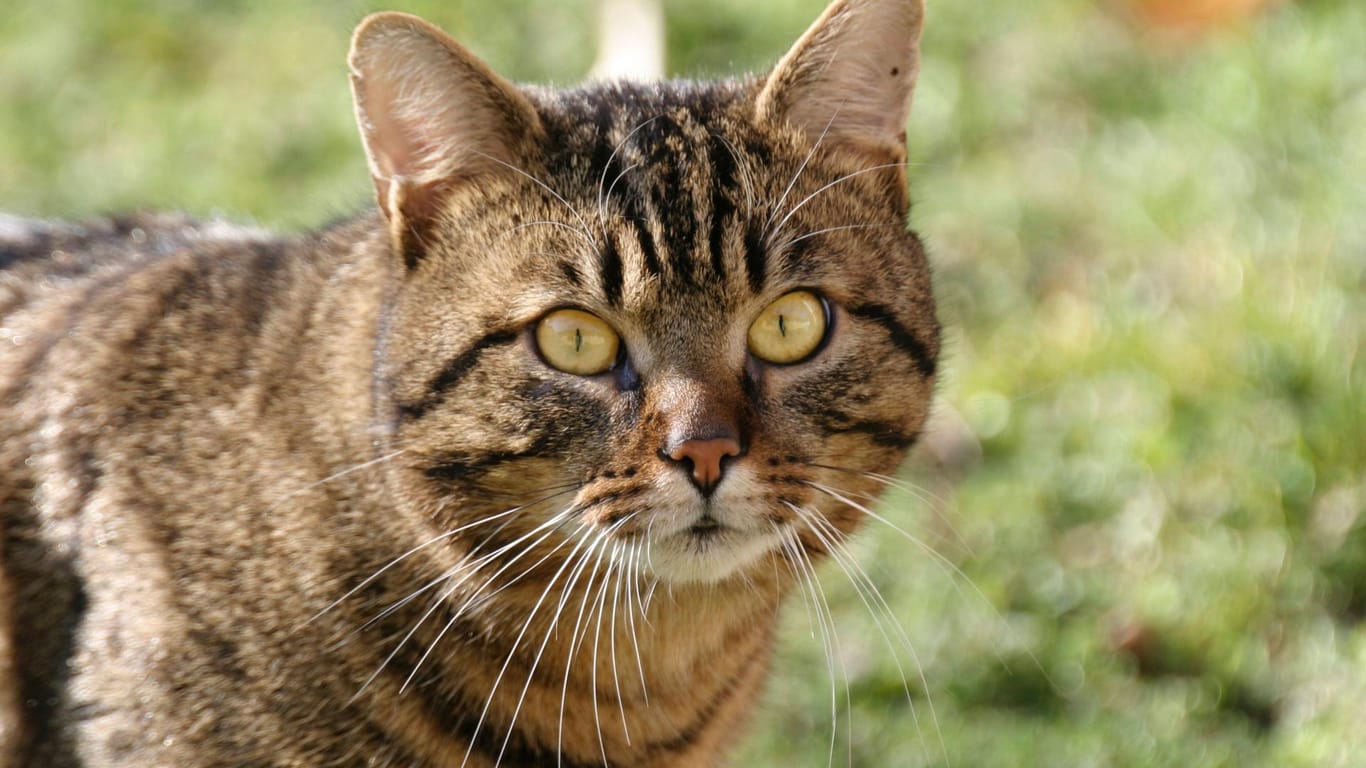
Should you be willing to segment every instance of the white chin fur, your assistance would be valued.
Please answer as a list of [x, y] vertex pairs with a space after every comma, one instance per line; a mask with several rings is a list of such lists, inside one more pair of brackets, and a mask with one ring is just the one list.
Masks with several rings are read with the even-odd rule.
[[686, 532], [677, 533], [652, 543], [650, 557], [644, 568], [665, 582], [681, 584], [696, 583], [717, 583], [732, 577], [755, 563], [771, 550], [779, 546], [782, 537], [776, 532], [757, 532], [728, 529], [705, 539], [696, 538]]
[[[648, 558], [643, 558], [640, 568], [664, 581], [677, 584], [719, 583], [751, 567], [767, 553], [781, 545], [783, 533], [762, 520], [771, 502], [766, 497], [767, 488], [755, 478], [749, 467], [733, 467], [707, 507], [681, 473], [663, 476], [656, 484], [653, 499], [658, 506], [651, 512], [654, 520]], [[723, 528], [711, 536], [697, 537], [687, 530], [705, 513], [713, 517]]]

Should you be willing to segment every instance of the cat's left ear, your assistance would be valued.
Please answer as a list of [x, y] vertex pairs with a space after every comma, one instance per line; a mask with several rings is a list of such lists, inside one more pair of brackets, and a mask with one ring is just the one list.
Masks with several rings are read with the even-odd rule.
[[919, 43], [924, 15], [924, 0], [836, 0], [783, 58], [766, 80], [757, 102], [758, 117], [764, 120], [788, 121], [825, 146], [837, 145], [897, 163], [905, 159], [905, 130], [919, 67]]
[[483, 62], [436, 27], [415, 16], [393, 12], [370, 15], [355, 29], [349, 59], [356, 113], [380, 207], [389, 220], [396, 247], [411, 267], [416, 263], [424, 229], [439, 215], [444, 196], [459, 184], [488, 173], [506, 173], [514, 169], [542, 131], [536, 109], [516, 87], [496, 74]]

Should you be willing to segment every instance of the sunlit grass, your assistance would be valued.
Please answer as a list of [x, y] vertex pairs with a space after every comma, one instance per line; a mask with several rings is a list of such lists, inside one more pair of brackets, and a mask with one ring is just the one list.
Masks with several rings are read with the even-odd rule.
[[[884, 513], [951, 562], [950, 567], [876, 523], [854, 548], [914, 644], [893, 652], [838, 568], [824, 569], [854, 706], [850, 717], [837, 679], [836, 765], [1073, 766], [1359, 766], [1366, 718], [1366, 354], [1366, 6], [1349, 0], [1284, 3], [1264, 15], [1197, 36], [1152, 33], [1111, 3], [1045, 0], [1029, 3], [933, 3], [910, 139], [915, 223], [932, 248], [948, 345], [936, 425], [904, 475], [927, 490], [930, 500], [894, 491]], [[11, 0], [0, 20], [0, 209], [65, 217], [142, 207], [172, 207], [300, 229], [360, 208], [371, 194], [350, 114], [343, 59], [349, 28], [376, 3]], [[404, 2], [400, 7], [435, 19], [514, 78], [573, 82], [593, 59], [587, 2]], [[826, 765], [831, 747], [830, 683], [820, 641], [795, 601], [767, 706], [737, 765]], [[670, 65], [681, 74], [718, 73], [771, 62], [819, 11], [820, 2], [670, 2]], [[894, 654], [910, 679], [908, 704]]]

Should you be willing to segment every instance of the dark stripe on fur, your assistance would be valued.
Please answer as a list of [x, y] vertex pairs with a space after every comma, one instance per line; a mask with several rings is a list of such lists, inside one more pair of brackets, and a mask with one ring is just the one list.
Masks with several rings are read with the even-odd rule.
[[902, 431], [901, 426], [894, 423], [878, 421], [857, 421], [846, 427], [844, 431], [863, 433], [869, 435], [873, 442], [880, 446], [905, 450], [917, 441], [920, 435], [919, 431], [913, 431], [908, 434]]
[[[613, 113], [608, 104], [600, 104], [595, 114], [598, 134], [594, 148], [591, 166], [599, 179], [599, 191], [604, 208], [612, 204], [609, 197], [624, 179], [631, 188], [630, 169], [625, 159], [632, 145], [625, 144], [626, 138], [621, 145], [613, 145], [610, 139], [613, 126]], [[657, 249], [648, 229], [648, 216], [641, 206], [642, 197], [633, 189], [623, 197], [623, 216], [636, 232], [647, 273], [656, 277], [662, 275], [662, 268]]]
[[608, 303], [613, 306], [619, 306], [622, 299], [624, 280], [622, 260], [616, 243], [609, 235], [598, 255], [603, 291]]
[[735, 165], [734, 158], [719, 136], [713, 135], [710, 142], [709, 152], [714, 174], [711, 213], [711, 226], [709, 242], [712, 268], [718, 279], [724, 279], [725, 274], [724, 243], [725, 227], [735, 208], [728, 194], [734, 185]]
[[790, 242], [784, 249], [783, 259], [790, 268], [808, 267], [807, 257], [816, 242], [821, 236], [813, 237], [800, 238]]
[[745, 237], [745, 268], [749, 286], [752, 292], [757, 294], [763, 290], [766, 280], [767, 260], [766, 247], [762, 232], [756, 227], [751, 226], [747, 231]]
[[644, 265], [648, 276], [659, 278], [663, 273], [663, 267], [646, 219], [643, 215], [637, 216], [628, 217], [636, 232], [637, 236], [644, 259]]
[[[469, 739], [476, 722], [471, 718], [462, 718], [458, 732], [465, 743], [473, 745], [472, 753], [481, 756], [490, 764], [496, 764], [510, 768], [536, 768], [542, 766], [555, 766], [559, 768], [617, 768], [618, 764], [597, 757], [585, 762], [566, 756], [558, 755], [554, 745], [545, 745], [528, 741], [520, 729], [514, 729], [509, 739], [506, 725], [486, 720], [475, 739]], [[483, 702], [471, 701], [466, 706], [473, 705], [473, 709], [460, 711], [481, 711]]]
[[[162, 330], [159, 326], [158, 319], [185, 312], [187, 305], [191, 305], [200, 300], [195, 294], [204, 285], [206, 270], [198, 266], [211, 258], [210, 254], [193, 254], [193, 264], [176, 264], [174, 270], [164, 270], [164, 277], [175, 281], [165, 286], [157, 297], [157, 305], [150, 310], [150, 316], [144, 317], [131, 338], [120, 343], [121, 351], [130, 358], [147, 346], [148, 339]], [[254, 329], [244, 329], [243, 336], [254, 335]], [[252, 312], [251, 316], [259, 320], [262, 311]], [[126, 375], [136, 375], [140, 372], [135, 368]], [[259, 304], [257, 308], [263, 308], [266, 304]]]
[[917, 338], [896, 319], [889, 308], [876, 304], [865, 304], [846, 308], [851, 315], [875, 322], [886, 330], [892, 342], [913, 359], [920, 374], [926, 378], [934, 377], [937, 369], [935, 354], [930, 351], [929, 345]]
[[[68, 706], [76, 718], [86, 713], [79, 702], [71, 700], [68, 687], [72, 666], [67, 663], [73, 654], [88, 605], [86, 592], [78, 575], [73, 554], [48, 551], [38, 531], [43, 523], [28, 498], [14, 497], [0, 500], [5, 525], [0, 525], [0, 564], [16, 589], [11, 595], [12, 649], [22, 722], [12, 736], [15, 766], [76, 765], [76, 747], [71, 731], [60, 727], [57, 713]], [[78, 458], [80, 490], [79, 505], [83, 506], [99, 480], [99, 470], [86, 454]]]
[[918, 432], [905, 433], [901, 424], [887, 421], [859, 419], [837, 408], [825, 408], [815, 415], [821, 427], [829, 433], [860, 433], [868, 435], [874, 443], [881, 446], [904, 449], [913, 444], [920, 437]]
[[741, 381], [741, 388], [746, 397], [746, 401], [751, 408], [756, 408], [762, 397], [762, 393], [758, 383], [748, 369], [742, 372]]
[[503, 464], [522, 458], [527, 454], [520, 452], [490, 454], [458, 460], [444, 460], [423, 470], [423, 474], [430, 479], [445, 482], [458, 483], [484, 473]]
[[400, 239], [399, 247], [406, 270], [410, 272], [416, 269], [422, 260], [425, 250], [422, 246], [419, 229], [411, 224], [405, 224]]
[[401, 402], [396, 405], [402, 420], [414, 420], [422, 418], [428, 411], [442, 402], [448, 392], [460, 383], [478, 361], [479, 357], [487, 348], [510, 343], [519, 337], [515, 331], [501, 329], [488, 333], [451, 361], [428, 385], [428, 393], [420, 400], [409, 402]]
[[22, 224], [25, 235], [21, 240], [0, 241], [0, 270], [6, 270], [16, 267], [29, 260], [48, 257], [53, 248], [54, 235], [51, 225], [46, 222], [31, 220], [19, 220]]
[[636, 141], [651, 172], [632, 175], [632, 189], [650, 202], [654, 222], [658, 223], [665, 249], [670, 257], [670, 266], [675, 275], [687, 285], [697, 285], [693, 249], [698, 241], [698, 202], [684, 197], [691, 189], [683, 170], [693, 158], [679, 155], [678, 147], [688, 148], [690, 144], [683, 126], [672, 115], [662, 115], [640, 129]]
[[442, 457], [423, 470], [424, 475], [434, 480], [455, 483], [471, 479], [502, 465], [530, 456], [540, 455], [548, 447], [550, 440], [543, 434], [524, 450], [494, 452], [472, 456], [454, 456]]
[[[485, 701], [473, 693], [462, 690], [448, 690], [431, 678], [419, 676], [406, 695], [420, 696], [424, 713], [443, 730], [469, 746], [471, 755], [479, 757], [486, 764], [498, 763], [507, 768], [558, 766], [562, 768], [598, 768], [604, 765], [600, 757], [585, 762], [568, 757], [557, 757], [554, 746], [527, 741], [521, 728], [514, 728], [509, 735], [508, 725], [491, 714], [479, 724]], [[505, 656], [505, 650], [483, 639], [484, 629], [477, 623], [451, 614], [444, 606], [433, 618], [433, 625], [447, 627], [447, 642], [458, 641], [474, 646], [471, 650], [501, 661]], [[384, 674], [403, 681], [413, 669], [417, 669], [427, 648], [420, 643], [407, 643]], [[400, 623], [387, 623], [379, 628], [401, 638], [408, 628]], [[517, 679], [520, 670], [514, 668], [510, 679]], [[609, 762], [606, 768], [616, 768]]]
[[741, 661], [734, 666], [732, 675], [722, 686], [720, 690], [712, 692], [705, 705], [690, 722], [683, 725], [674, 737], [644, 744], [648, 756], [651, 760], [662, 755], [674, 755], [693, 745], [715, 718], [717, 714], [740, 690], [736, 679], [757, 664], [765, 664], [764, 656], [768, 648], [768, 643], [771, 632], [766, 632], [764, 637], [754, 644]]
[[609, 159], [613, 154], [613, 146], [611, 140], [611, 134], [615, 124], [613, 104], [606, 99], [599, 99], [594, 105], [592, 111], [592, 118], [595, 134], [590, 167], [597, 171], [600, 178], [604, 175]]
[[[121, 218], [97, 223], [112, 231], [87, 233], [84, 227], [74, 228], [80, 234], [78, 238], [69, 231], [64, 233], [74, 238], [67, 242], [56, 242], [54, 229], [45, 230], [43, 250], [37, 251], [13, 251], [20, 257], [13, 264], [19, 266], [21, 260], [46, 260], [51, 258], [51, 250], [64, 250], [75, 257], [70, 264], [61, 267], [47, 260], [41, 264], [42, 272], [26, 278], [32, 281], [43, 278], [70, 278], [84, 281], [78, 290], [82, 292], [80, 300], [72, 303], [60, 332], [46, 335], [30, 344], [37, 351], [22, 361], [20, 370], [9, 378], [13, 386], [0, 393], [0, 402], [15, 402], [38, 375], [57, 343], [74, 333], [104, 293], [120, 289], [127, 279], [152, 262], [168, 254], [138, 249], [130, 254], [120, 254], [121, 259], [108, 267], [108, 273], [101, 271], [114, 260], [96, 251], [96, 247], [121, 240], [138, 223], [131, 219]], [[6, 316], [22, 310], [32, 298], [17, 290], [20, 299], [14, 304], [0, 308], [0, 315]], [[27, 291], [29, 286], [20, 283], [20, 287]]]
[[562, 261], [558, 265], [561, 273], [567, 281], [573, 286], [577, 288], [582, 288], [582, 277], [578, 269], [571, 263]]

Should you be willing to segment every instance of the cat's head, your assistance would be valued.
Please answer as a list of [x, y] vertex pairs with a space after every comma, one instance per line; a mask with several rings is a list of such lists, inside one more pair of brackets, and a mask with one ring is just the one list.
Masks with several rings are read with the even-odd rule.
[[390, 228], [396, 284], [382, 333], [379, 378], [392, 407], [405, 505], [422, 510], [444, 531], [470, 525], [471, 538], [550, 545], [572, 537], [673, 582], [716, 581], [753, 567], [795, 545], [817, 553], [853, 529], [867, 504], [916, 438], [928, 411], [939, 345], [928, 267], [920, 242], [906, 227], [905, 126], [918, 67], [921, 0], [836, 1], [767, 77], [720, 83], [600, 84], [567, 91], [513, 86], [438, 30], [413, 17], [389, 13], [368, 18], [355, 33], [351, 58], [353, 93], [379, 201]]

